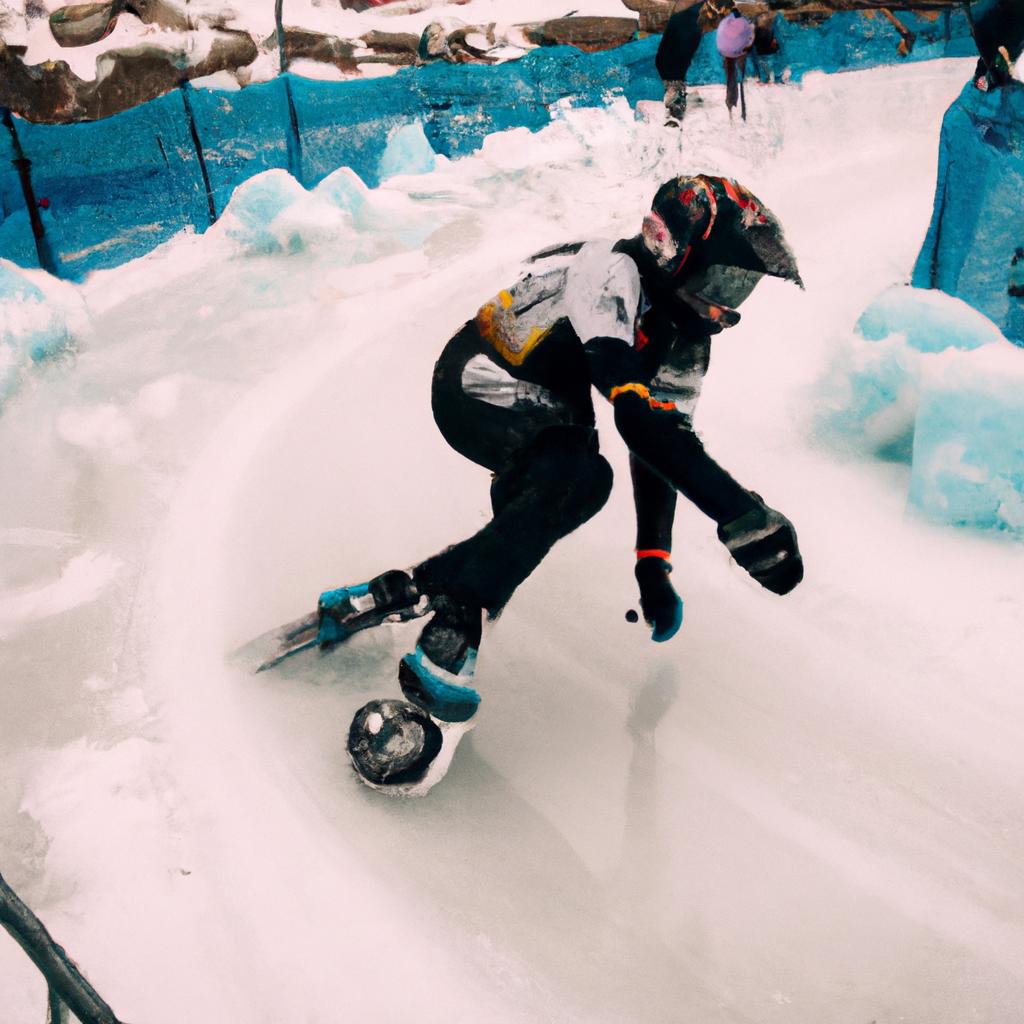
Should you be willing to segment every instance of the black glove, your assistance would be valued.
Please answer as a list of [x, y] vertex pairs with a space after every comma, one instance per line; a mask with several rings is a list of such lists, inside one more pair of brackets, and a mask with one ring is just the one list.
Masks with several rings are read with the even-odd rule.
[[765, 588], [782, 596], [794, 589], [803, 578], [803, 563], [799, 552], [795, 527], [785, 516], [761, 503], [740, 517], [718, 527], [718, 537], [726, 546], [738, 564]]
[[642, 557], [636, 562], [635, 575], [639, 586], [641, 607], [645, 621], [652, 627], [652, 639], [657, 642], [669, 640], [679, 629], [682, 622], [683, 604], [668, 577], [672, 567], [665, 559], [656, 556]]

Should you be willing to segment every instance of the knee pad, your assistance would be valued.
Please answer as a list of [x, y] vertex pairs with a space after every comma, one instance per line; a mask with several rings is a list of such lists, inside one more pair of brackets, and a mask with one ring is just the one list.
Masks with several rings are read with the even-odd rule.
[[546, 429], [530, 444], [520, 451], [508, 467], [496, 475], [491, 488], [492, 506], [496, 514], [527, 494], [542, 494], [547, 498], [553, 514], [579, 525], [588, 519], [602, 507], [610, 494], [612, 483], [612, 468], [598, 450], [596, 429], [588, 426], [557, 426]]

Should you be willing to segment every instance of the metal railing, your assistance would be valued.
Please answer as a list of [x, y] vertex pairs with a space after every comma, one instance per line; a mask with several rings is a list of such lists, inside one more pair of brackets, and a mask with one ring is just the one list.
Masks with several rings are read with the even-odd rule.
[[62, 947], [56, 943], [38, 917], [17, 895], [0, 875], [0, 923], [11, 935], [39, 970], [47, 984], [47, 1024], [68, 1024], [70, 1011], [81, 1024], [122, 1024], [107, 1004], [84, 977]]

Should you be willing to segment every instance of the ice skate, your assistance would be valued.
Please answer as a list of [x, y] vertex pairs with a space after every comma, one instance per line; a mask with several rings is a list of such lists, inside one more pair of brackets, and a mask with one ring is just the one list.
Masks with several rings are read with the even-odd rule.
[[411, 575], [404, 570], [390, 570], [362, 584], [346, 586], [324, 592], [319, 598], [317, 611], [280, 628], [275, 635], [276, 649], [255, 671], [262, 671], [303, 650], [316, 646], [326, 649], [343, 642], [356, 633], [387, 621], [397, 622], [425, 615], [430, 609], [429, 599], [419, 592]]
[[434, 618], [424, 629], [414, 652], [402, 658], [399, 668], [399, 682], [407, 701], [373, 700], [358, 711], [350, 728], [348, 746], [350, 757], [360, 779], [372, 788], [396, 796], [422, 796], [445, 776], [459, 741], [471, 727], [482, 698], [472, 686], [480, 631], [481, 612], [441, 597], [437, 600]]

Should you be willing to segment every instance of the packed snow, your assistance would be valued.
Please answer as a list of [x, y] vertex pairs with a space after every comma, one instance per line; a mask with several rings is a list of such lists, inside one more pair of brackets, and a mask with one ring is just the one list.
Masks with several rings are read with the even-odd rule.
[[[1020, 687], [1023, 548], [1006, 533], [939, 526], [907, 508], [910, 465], [835, 447], [820, 427], [831, 374], [862, 313], [885, 288], [906, 283], [930, 217], [940, 121], [973, 64], [948, 60], [748, 89], [749, 122], [729, 121], [720, 87], [700, 88], [680, 134], [615, 102], [607, 110], [560, 110], [548, 129], [495, 134], [471, 157], [427, 163], [370, 191], [341, 169], [310, 193], [273, 171], [240, 187], [225, 216], [205, 236], [181, 235], [145, 258], [62, 289], [6, 263], [62, 354], [34, 362], [19, 339], [0, 423], [0, 687], [0, 868], [124, 1020], [142, 1023], [402, 1021], [1015, 1024], [1024, 1001], [1024, 703]], [[730, 562], [707, 519], [681, 502], [673, 560], [687, 615], [680, 636], [660, 646], [623, 616], [636, 603], [627, 461], [605, 408], [598, 415], [617, 490], [598, 517], [560, 544], [486, 632], [476, 679], [484, 704], [446, 779], [423, 801], [391, 801], [359, 785], [343, 746], [351, 714], [371, 696], [398, 696], [396, 662], [415, 640], [416, 623], [366, 633], [327, 656], [303, 655], [259, 677], [248, 672], [247, 641], [310, 608], [321, 590], [413, 562], [474, 530], [487, 516], [488, 475], [447, 449], [429, 417], [429, 373], [445, 340], [538, 249], [557, 241], [633, 234], [658, 183], [680, 171], [724, 172], [744, 182], [781, 217], [808, 290], [766, 280], [715, 346], [696, 422], [712, 455], [796, 522], [808, 572], [803, 585], [783, 600], [762, 591]], [[3, 1024], [35, 1024], [44, 1014], [44, 986], [28, 959], [0, 932]], [[958, 392], [962, 361], [998, 351], [995, 343], [947, 354], [926, 387]], [[977, 405], [1013, 396], [980, 371], [965, 378]], [[394, 144], [425, 156], [415, 137]]]

